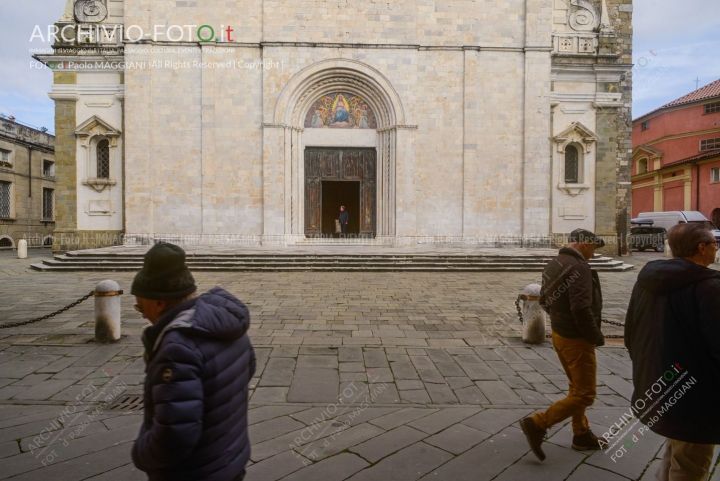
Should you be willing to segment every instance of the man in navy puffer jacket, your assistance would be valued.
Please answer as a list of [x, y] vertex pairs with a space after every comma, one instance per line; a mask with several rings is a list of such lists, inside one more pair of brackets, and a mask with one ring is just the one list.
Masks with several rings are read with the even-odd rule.
[[144, 421], [132, 451], [133, 464], [147, 473], [151, 481], [173, 480], [238, 481], [243, 480], [250, 453], [247, 424], [248, 386], [255, 370], [255, 355], [247, 333], [250, 321], [248, 310], [244, 304], [225, 290], [217, 287], [198, 297], [195, 282], [185, 263], [185, 251], [173, 244], [157, 244], [146, 253], [143, 269], [134, 278], [131, 293], [136, 296], [136, 309], [153, 324], [143, 332], [146, 366], [144, 398]]

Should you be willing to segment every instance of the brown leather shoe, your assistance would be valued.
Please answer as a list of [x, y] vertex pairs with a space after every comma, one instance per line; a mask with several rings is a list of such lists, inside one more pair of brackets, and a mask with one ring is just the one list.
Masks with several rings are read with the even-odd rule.
[[577, 435], [573, 436], [572, 447], [575, 450], [580, 451], [601, 450], [602, 448], [600, 440], [590, 431], [587, 431], [587, 432], [581, 435]]
[[544, 461], [546, 457], [541, 447], [541, 446], [546, 434], [546, 430], [540, 428], [536, 424], [530, 417], [525, 417], [519, 423], [521, 428], [527, 439], [529, 446], [533, 452], [540, 461]]

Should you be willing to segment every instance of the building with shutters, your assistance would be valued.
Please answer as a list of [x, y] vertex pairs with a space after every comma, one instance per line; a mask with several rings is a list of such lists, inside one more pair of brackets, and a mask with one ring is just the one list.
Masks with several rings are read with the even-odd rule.
[[0, 115], [0, 249], [16, 247], [19, 240], [26, 239], [29, 246], [52, 245], [53, 239], [52, 235], [55, 225], [56, 169], [55, 163], [54, 138], [47, 130], [28, 126], [9, 116]]

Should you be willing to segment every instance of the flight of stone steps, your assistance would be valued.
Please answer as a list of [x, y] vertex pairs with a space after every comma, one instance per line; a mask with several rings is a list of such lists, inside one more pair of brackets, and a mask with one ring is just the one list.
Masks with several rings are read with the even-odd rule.
[[[247, 271], [268, 272], [323, 271], [390, 272], [406, 271], [423, 272], [518, 272], [541, 271], [552, 256], [533, 254], [518, 254], [502, 255], [499, 250], [499, 254], [442, 254], [385, 253], [351, 254], [333, 253], [329, 254], [309, 253], [187, 253], [187, 264], [192, 271]], [[52, 257], [32, 266], [34, 270], [57, 272], [90, 271], [137, 271], [142, 267], [143, 253], [76, 251]], [[634, 267], [609, 257], [596, 256], [590, 262], [594, 270], [623, 272]]]

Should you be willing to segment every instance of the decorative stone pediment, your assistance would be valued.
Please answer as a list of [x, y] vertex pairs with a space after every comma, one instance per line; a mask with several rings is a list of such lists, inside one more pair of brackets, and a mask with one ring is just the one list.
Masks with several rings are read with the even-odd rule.
[[99, 135], [109, 138], [113, 145], [121, 134], [121, 132], [97, 116], [93, 116], [78, 126], [75, 132], [76, 136], [82, 141], [80, 142], [87, 144], [91, 138]]
[[113, 165], [120, 161], [120, 153], [118, 148], [121, 132], [98, 116], [92, 116], [77, 127], [75, 134], [78, 139], [78, 143], [82, 150], [79, 153], [78, 161], [83, 162], [85, 174], [82, 183], [100, 193], [107, 188], [116, 185], [117, 181], [110, 177], [101, 176], [98, 172], [98, 147], [102, 142], [106, 142], [106, 161]]
[[553, 139], [557, 146], [557, 152], [564, 153], [567, 146], [572, 143], [576, 143], [582, 145], [585, 153], [589, 153], [593, 143], [597, 142], [598, 138], [592, 131], [580, 122], [572, 122], [569, 127], [553, 138]]

